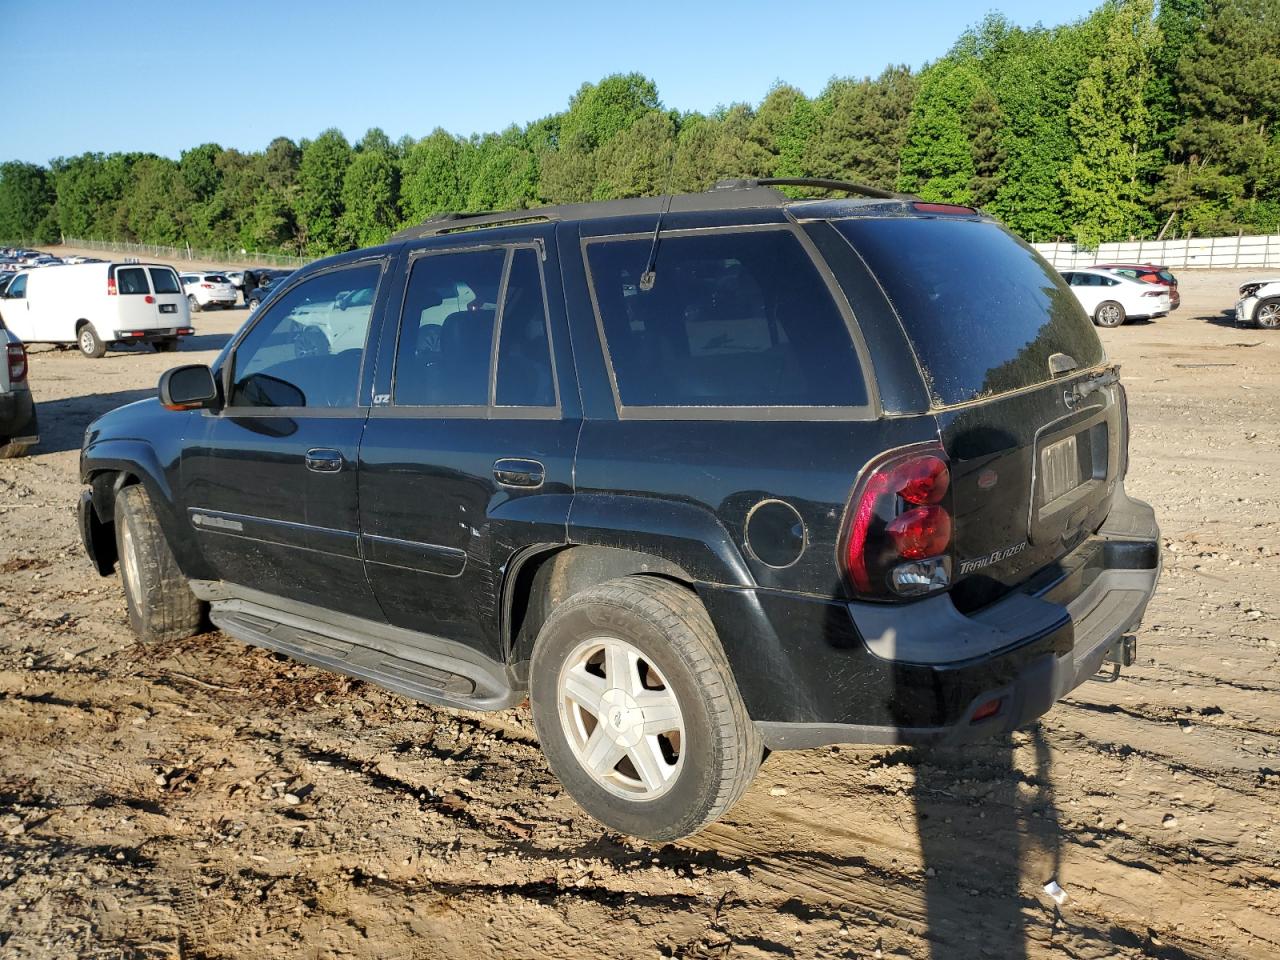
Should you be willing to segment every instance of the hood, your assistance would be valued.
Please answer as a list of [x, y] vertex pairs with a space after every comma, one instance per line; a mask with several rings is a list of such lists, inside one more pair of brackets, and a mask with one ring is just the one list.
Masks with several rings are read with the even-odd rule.
[[1240, 285], [1239, 291], [1242, 296], [1247, 296], [1254, 292], [1260, 287], [1275, 284], [1280, 284], [1280, 275], [1275, 275], [1268, 277], [1264, 277], [1248, 280]]

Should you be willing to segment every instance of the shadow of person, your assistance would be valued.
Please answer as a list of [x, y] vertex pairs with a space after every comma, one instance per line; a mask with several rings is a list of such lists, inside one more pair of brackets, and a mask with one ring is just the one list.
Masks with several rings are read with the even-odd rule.
[[[916, 748], [915, 815], [924, 872], [925, 934], [934, 960], [974, 957], [1028, 958], [1030, 940], [1047, 941], [1052, 935], [1057, 910], [1043, 886], [1058, 877], [1060, 861], [1059, 824], [1051, 777], [1052, 756], [1039, 725], [1031, 729], [961, 746]], [[1047, 923], [1040, 919], [1044, 902], [1055, 908]]]

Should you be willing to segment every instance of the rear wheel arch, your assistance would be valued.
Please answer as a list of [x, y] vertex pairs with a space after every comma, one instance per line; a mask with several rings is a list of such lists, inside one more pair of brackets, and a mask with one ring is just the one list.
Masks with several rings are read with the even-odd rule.
[[669, 560], [636, 550], [592, 545], [549, 545], [529, 549], [514, 559], [504, 582], [502, 604], [504, 648], [510, 664], [528, 660], [541, 627], [556, 607], [573, 596], [597, 585], [628, 576], [656, 577], [673, 582], [694, 593], [694, 580], [683, 568]]

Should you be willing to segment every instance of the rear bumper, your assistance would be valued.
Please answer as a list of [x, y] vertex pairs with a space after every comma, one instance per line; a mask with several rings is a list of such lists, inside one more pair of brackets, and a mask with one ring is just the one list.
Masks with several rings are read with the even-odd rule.
[[158, 328], [135, 328], [131, 330], [113, 332], [113, 342], [137, 343], [170, 340], [194, 334], [194, 328], [188, 325], [178, 327]]
[[36, 410], [32, 394], [29, 390], [22, 389], [0, 394], [0, 442], [7, 443], [13, 441], [29, 444], [37, 443], [39, 438]]
[[[906, 606], [822, 603], [821, 622], [810, 609], [777, 609], [769, 614], [771, 622], [821, 629], [822, 643], [787, 641], [783, 645], [804, 648], [802, 664], [788, 663], [797, 690], [788, 705], [772, 700], [747, 706], [771, 749], [806, 748], [835, 743], [946, 744], [970, 741], [1011, 731], [1046, 713], [1054, 702], [1097, 673], [1110, 655], [1127, 660], [1134, 646], [1124, 640], [1140, 624], [1161, 572], [1159, 533], [1151, 507], [1127, 497], [1118, 488], [1111, 513], [1100, 530], [1059, 561], [1037, 574], [1022, 588], [972, 615], [958, 612], [947, 594]], [[975, 721], [975, 714], [993, 709], [993, 713]]]

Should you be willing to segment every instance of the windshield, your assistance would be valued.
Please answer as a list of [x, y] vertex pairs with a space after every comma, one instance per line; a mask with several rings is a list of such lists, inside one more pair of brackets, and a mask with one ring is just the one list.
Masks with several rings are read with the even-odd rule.
[[1102, 345], [1077, 300], [1059, 274], [1026, 245], [995, 223], [969, 218], [859, 218], [834, 222], [875, 274], [899, 316], [913, 348], [935, 405], [944, 406], [971, 401], [1046, 382], [1052, 378], [1048, 361], [1051, 354], [1064, 353], [1082, 370], [1104, 360]]

